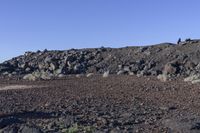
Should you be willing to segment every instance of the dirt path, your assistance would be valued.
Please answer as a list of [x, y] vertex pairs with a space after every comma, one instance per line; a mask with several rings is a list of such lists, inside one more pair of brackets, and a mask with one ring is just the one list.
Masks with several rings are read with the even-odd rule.
[[24, 85], [9, 85], [5, 86], [0, 86], [0, 91], [5, 90], [15, 90], [24, 89], [28, 89], [37, 87], [40, 88], [40, 86], [36, 86]]

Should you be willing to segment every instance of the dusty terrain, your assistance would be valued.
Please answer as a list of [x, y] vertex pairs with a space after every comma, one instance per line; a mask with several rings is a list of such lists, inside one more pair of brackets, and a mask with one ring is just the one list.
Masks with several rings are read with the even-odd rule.
[[[190, 132], [200, 132], [200, 114], [199, 110], [200, 106], [200, 84], [192, 84], [179, 79], [173, 81], [161, 82], [154, 77], [140, 77], [124, 75], [111, 75], [106, 78], [97, 75], [95, 76], [78, 78], [74, 76], [70, 76], [66, 78], [48, 81], [36, 81], [14, 80], [0, 79], [0, 86], [4, 86], [4, 90], [0, 90], [0, 132], [12, 133], [19, 132], [32, 132], [36, 133], [43, 132], [94, 132], [98, 133], [109, 132], [115, 133], [119, 132], [144, 132], [149, 133], [164, 132], [168, 133], [173, 132], [181, 132], [185, 133]], [[18, 86], [24, 86], [21, 88]]]

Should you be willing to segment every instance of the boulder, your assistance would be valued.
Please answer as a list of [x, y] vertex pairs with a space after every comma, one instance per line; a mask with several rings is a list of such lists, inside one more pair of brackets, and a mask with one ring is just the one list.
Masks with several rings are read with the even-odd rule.
[[168, 63], [164, 66], [163, 73], [166, 74], [173, 75], [177, 73], [178, 72], [178, 68], [177, 64], [172, 63]]
[[192, 70], [196, 67], [194, 63], [190, 61], [187, 61], [184, 65], [184, 66], [187, 70], [189, 70], [187, 69]]
[[187, 82], [199, 79], [200, 78], [200, 74], [196, 74], [192, 75], [184, 79], [185, 82]]
[[47, 56], [44, 60], [45, 63], [48, 63], [52, 61], [52, 57]]
[[191, 83], [193, 84], [200, 83], [200, 79], [196, 79], [198, 80], [193, 80]]
[[60, 68], [58, 69], [53, 72], [55, 76], [56, 75], [63, 74], [63, 68]]
[[56, 65], [54, 63], [50, 63], [50, 65], [49, 70], [54, 71], [56, 69]]
[[24, 69], [27, 67], [27, 64], [23, 62], [20, 64], [18, 64], [18, 67]]
[[27, 67], [25, 70], [25, 72], [30, 72], [31, 70], [31, 68]]
[[37, 78], [41, 77], [41, 73], [43, 72], [37, 71], [33, 72], [32, 75], [33, 75]]
[[157, 76], [157, 80], [158, 79], [162, 82], [166, 82], [168, 79], [168, 75], [164, 74], [161, 74]]
[[125, 73], [125, 71], [123, 70], [121, 70], [117, 72], [117, 75], [121, 75]]
[[108, 77], [110, 72], [109, 71], [105, 71], [107, 72], [104, 72], [103, 76], [104, 78]]
[[6, 71], [1, 74], [3, 75], [6, 76], [4, 75], [9, 75], [9, 72]]
[[130, 70], [130, 67], [128, 66], [124, 66], [123, 70], [127, 72], [131, 71]]
[[53, 76], [53, 74], [46, 72], [42, 72], [40, 76], [38, 78], [45, 80], [50, 80]]
[[149, 75], [147, 70], [141, 70], [143, 71], [138, 71], [137, 73], [137, 77], [140, 77]]
[[35, 127], [23, 126], [21, 126], [19, 132], [22, 133], [41, 133], [43, 132], [39, 129]]
[[200, 70], [200, 64], [199, 62], [195, 68], [196, 70]]
[[134, 73], [132, 72], [127, 73], [130, 75], [134, 75]]
[[36, 71], [38, 72], [33, 72], [32, 74], [28, 74], [23, 77], [24, 80], [27, 80], [34, 81], [38, 79], [46, 80], [50, 80], [53, 76], [54, 75], [48, 72], [42, 72]]
[[121, 69], [123, 68], [123, 65], [118, 65], [118, 68]]
[[35, 81], [36, 79], [36, 77], [32, 74], [28, 74], [24, 76], [23, 79], [26, 80]]
[[66, 76], [64, 74], [60, 74], [59, 73], [58, 78], [62, 78]]
[[88, 77], [90, 77], [94, 75], [94, 73], [89, 73], [85, 76]]
[[12, 66], [8, 65], [6, 65], [2, 64], [1, 66], [0, 64], [0, 73], [2, 73], [6, 71], [9, 72], [14, 71], [14, 68]]
[[82, 74], [76, 74], [75, 77], [79, 78], [85, 76]]
[[191, 82], [192, 84], [199, 83], [200, 81], [200, 74], [193, 74], [195, 75], [191, 75], [183, 80], [186, 82]]

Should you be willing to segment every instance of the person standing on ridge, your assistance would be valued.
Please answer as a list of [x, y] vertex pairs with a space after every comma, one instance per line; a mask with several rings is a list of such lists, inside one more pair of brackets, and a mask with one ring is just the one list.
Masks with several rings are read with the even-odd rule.
[[179, 38], [177, 42], [177, 44], [180, 44], [181, 42], [181, 38]]

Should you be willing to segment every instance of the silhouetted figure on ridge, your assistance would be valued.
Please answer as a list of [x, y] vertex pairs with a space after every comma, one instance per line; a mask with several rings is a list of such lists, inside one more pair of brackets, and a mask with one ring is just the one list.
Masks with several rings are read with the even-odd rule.
[[180, 44], [181, 42], [181, 38], [179, 38], [177, 42], [177, 44]]

